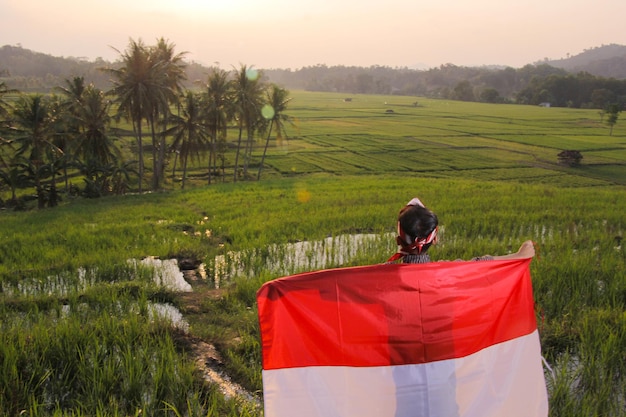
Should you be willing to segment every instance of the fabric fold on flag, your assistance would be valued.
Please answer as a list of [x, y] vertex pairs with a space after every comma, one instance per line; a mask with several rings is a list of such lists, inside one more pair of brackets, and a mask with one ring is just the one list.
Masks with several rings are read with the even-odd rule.
[[518, 416], [547, 416], [547, 397], [543, 373], [528, 260], [481, 262], [438, 262], [426, 264], [389, 264], [327, 270], [300, 274], [271, 281], [263, 285], [257, 295], [262, 346], [265, 417], [302, 416], [431, 416], [461, 417]]

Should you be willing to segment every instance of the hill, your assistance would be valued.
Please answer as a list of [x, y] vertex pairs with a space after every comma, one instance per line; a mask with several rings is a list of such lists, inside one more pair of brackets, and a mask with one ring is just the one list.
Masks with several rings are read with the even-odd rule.
[[598, 76], [621, 79], [626, 78], [626, 45], [611, 44], [588, 49], [577, 55], [562, 59], [545, 61], [544, 63], [554, 67], [561, 68], [574, 73], [583, 71]]
[[[479, 67], [465, 67], [448, 64], [426, 70], [380, 66], [362, 67], [317, 65], [303, 68], [293, 71], [289, 69], [261, 69], [265, 81], [293, 90], [336, 92], [344, 94], [388, 94], [498, 103], [538, 104], [547, 101], [557, 106], [602, 108], [605, 103], [598, 103], [590, 95], [595, 90], [610, 91], [613, 101], [626, 102], [626, 46], [613, 44], [587, 50], [578, 55], [560, 60], [539, 62], [516, 69], [510, 67], [502, 68], [485, 66]], [[113, 67], [121, 64], [100, 59], [93, 62], [74, 57], [64, 58], [31, 51], [18, 46], [6, 46], [0, 47], [0, 79], [8, 88], [26, 92], [48, 92], [58, 86], [65, 85], [67, 80], [79, 76], [103, 90], [108, 90], [112, 85], [107, 74], [100, 70], [104, 67]], [[196, 88], [199, 82], [205, 81], [212, 68], [193, 62], [186, 62], [186, 88]], [[554, 80], [567, 78], [568, 87], [560, 90]], [[581, 93], [571, 97], [577, 90]]]
[[[0, 49], [0, 82], [4, 81], [10, 88], [17, 89], [21, 91], [36, 91], [43, 92], [64, 84], [64, 80], [77, 76], [83, 76], [88, 83], [92, 83], [99, 88], [108, 89], [111, 85], [108, 74], [100, 70], [106, 67], [115, 67], [119, 63], [106, 61], [100, 58], [93, 61], [89, 61], [82, 58], [72, 57], [56, 57], [44, 53], [33, 51], [17, 46], [3, 45]], [[186, 67], [188, 81], [187, 86], [191, 86], [197, 81], [205, 78], [210, 69], [193, 62], [188, 62]]]
[[[11, 84], [22, 84], [28, 86], [23, 90], [37, 88], [48, 88], [51, 81], [68, 78], [76, 75], [83, 76], [88, 80], [100, 87], [108, 86], [108, 76], [98, 69], [107, 66], [114, 66], [115, 63], [105, 61], [100, 58], [94, 61], [88, 61], [83, 58], [69, 57], [57, 57], [40, 52], [33, 51], [17, 46], [3, 45], [0, 49], [0, 80], [12, 80]], [[611, 44], [587, 49], [579, 54], [562, 59], [537, 62], [531, 65], [547, 65], [574, 73], [583, 71], [598, 76], [621, 79], [626, 79], [626, 45]], [[210, 69], [194, 62], [188, 62], [187, 72], [190, 84], [203, 78]], [[320, 70], [335, 68], [322, 66], [306, 67], [299, 71], [304, 76], [318, 78]], [[425, 71], [405, 68], [395, 69], [399, 74], [414, 73], [421, 73], [449, 68], [454, 65], [447, 64], [437, 68]], [[276, 69], [268, 69], [264, 71], [278, 78], [284, 78], [284, 72], [294, 73], [290, 70]], [[470, 68], [475, 71], [494, 71], [494, 68], [484, 67]], [[378, 70], [385, 69], [390, 70], [394, 69], [378, 66]], [[309, 84], [316, 81], [312, 79], [307, 79]], [[339, 67], [347, 70], [352, 67]], [[19, 85], [13, 87], [21, 89]]]
[[18, 46], [5, 45], [0, 48], [0, 81], [4, 81], [9, 87], [25, 91], [38, 91], [47, 90], [52, 87], [62, 85], [64, 79], [76, 76], [80, 76], [100, 87], [106, 85], [108, 81], [108, 76], [97, 69], [109, 64], [103, 60], [89, 61], [83, 59], [71, 57], [56, 57], [44, 53], [32, 51]]

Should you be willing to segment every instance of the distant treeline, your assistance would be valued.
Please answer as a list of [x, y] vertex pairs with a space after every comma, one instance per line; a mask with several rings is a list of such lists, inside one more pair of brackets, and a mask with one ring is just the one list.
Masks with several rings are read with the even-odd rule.
[[[286, 88], [313, 91], [338, 92], [348, 94], [389, 94], [423, 96], [437, 98], [495, 103], [515, 103], [536, 105], [546, 103], [554, 106], [584, 108], [604, 108], [609, 104], [616, 103], [623, 107], [626, 102], [626, 75], [622, 78], [605, 77], [584, 71], [572, 72], [544, 63], [526, 65], [521, 68], [465, 67], [448, 64], [426, 70], [380, 66], [363, 67], [315, 65], [294, 70], [288, 69], [262, 69], [264, 81], [278, 84]], [[26, 92], [31, 91], [46, 92], [75, 76], [80, 76], [101, 89], [110, 89], [110, 81], [107, 74], [99, 70], [104, 66], [116, 66], [99, 58], [92, 62], [77, 58], [61, 58], [30, 51], [17, 46], [5, 46], [0, 49], [0, 78], [8, 87]], [[191, 61], [186, 66], [186, 87], [191, 88], [199, 81], [203, 81], [213, 69]], [[587, 67], [597, 68], [600, 62], [613, 63], [612, 72], [616, 61], [605, 59], [588, 63]], [[585, 52], [597, 54], [607, 46]], [[555, 64], [563, 65], [559, 60]], [[626, 74], [625, 69], [619, 73]]]
[[534, 104], [549, 103], [554, 106], [585, 108], [603, 108], [610, 103], [626, 103], [626, 79], [621, 80], [596, 76], [583, 72], [573, 74], [546, 64], [527, 65], [519, 69], [509, 67], [501, 69], [482, 67], [463, 67], [447, 64], [440, 67], [422, 71], [384, 67], [372, 67], [366, 68], [337, 66], [333, 67], [320, 66], [308, 67], [296, 71], [286, 70], [265, 70], [264, 74], [274, 82], [292, 89], [301, 89], [313, 91], [331, 91], [349, 94], [387, 94], [410, 95], [480, 102]]

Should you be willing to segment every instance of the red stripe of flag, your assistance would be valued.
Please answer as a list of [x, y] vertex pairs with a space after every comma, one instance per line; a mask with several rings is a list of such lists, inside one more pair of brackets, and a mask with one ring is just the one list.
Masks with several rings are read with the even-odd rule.
[[363, 367], [414, 364], [464, 357], [493, 345], [532, 333], [537, 328], [529, 269], [530, 260], [476, 262], [440, 262], [420, 265], [394, 264], [335, 269], [305, 273], [271, 281], [262, 286], [257, 295], [264, 370], [312, 366], [340, 366]]

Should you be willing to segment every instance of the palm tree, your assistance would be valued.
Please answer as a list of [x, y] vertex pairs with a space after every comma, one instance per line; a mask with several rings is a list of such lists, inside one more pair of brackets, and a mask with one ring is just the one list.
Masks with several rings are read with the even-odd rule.
[[[4, 96], [10, 93], [17, 93], [17, 90], [12, 90], [7, 87], [5, 82], [3, 80], [0, 84], [0, 145], [10, 145], [10, 142], [2, 137], [3, 131], [5, 128], [8, 130], [10, 126], [10, 120], [12, 108], [9, 104], [4, 98]], [[8, 163], [4, 159], [4, 153], [0, 151], [0, 165], [7, 169]]]
[[111, 184], [111, 192], [117, 195], [121, 195], [126, 193], [128, 191], [130, 179], [131, 174], [136, 175], [138, 174], [134, 168], [134, 161], [121, 163], [117, 163], [112, 165], [110, 170]]
[[10, 105], [5, 101], [4, 96], [10, 93], [17, 93], [17, 90], [9, 89], [4, 81], [0, 81], [0, 124], [6, 122], [8, 117], [10, 116]]
[[17, 157], [14, 162], [5, 166], [5, 169], [0, 170], [0, 180], [6, 184], [11, 189], [11, 197], [10, 201], [12, 205], [17, 206], [18, 201], [17, 196], [17, 190], [18, 188], [34, 186], [32, 182], [32, 178], [26, 175], [24, 167], [28, 165], [28, 161]]
[[82, 106], [83, 96], [87, 87], [85, 83], [84, 77], [76, 76], [70, 80], [68, 79], [65, 80], [65, 86], [61, 86], [56, 88], [64, 97], [65, 99], [63, 106], [67, 119], [66, 124], [68, 133], [76, 135], [80, 132], [80, 127], [77, 122], [76, 118], [79, 111]]
[[[166, 153], [166, 136], [164, 132], [167, 128], [166, 123], [170, 110], [170, 105], [176, 104], [182, 92], [182, 82], [186, 79], [184, 58], [186, 52], [176, 54], [174, 51], [175, 45], [167, 41], [162, 37], [157, 40], [157, 44], [150, 49], [150, 59], [155, 65], [159, 65], [165, 76], [163, 89], [164, 97], [164, 102], [157, 102], [154, 109], [155, 113], [155, 120], [159, 120], [163, 122], [163, 129], [160, 136], [160, 140], [153, 149], [155, 149], [155, 173], [153, 179], [153, 188], [157, 189], [159, 185], [159, 181], [164, 179], [164, 172]], [[153, 131], [153, 139], [155, 140]]]
[[68, 166], [71, 162], [70, 157], [74, 157], [73, 147], [77, 138], [80, 134], [81, 128], [78, 118], [78, 114], [83, 104], [83, 96], [87, 87], [85, 83], [84, 77], [77, 76], [70, 79], [65, 79], [65, 86], [60, 86], [55, 89], [62, 94], [64, 101], [57, 103], [58, 119], [58, 131], [55, 136], [55, 142], [65, 153], [65, 157], [63, 160], [63, 167], [66, 191], [69, 191], [69, 185]]
[[180, 152], [180, 156], [183, 167], [183, 173], [181, 187], [184, 190], [187, 174], [187, 165], [189, 157], [197, 156], [199, 152], [209, 141], [209, 132], [203, 121], [203, 116], [200, 97], [195, 93], [191, 91], [187, 91], [182, 101], [182, 116], [171, 116], [172, 128], [167, 131], [167, 134], [173, 135], [174, 141], [172, 146]]
[[99, 167], [103, 167], [115, 162], [121, 158], [121, 154], [109, 132], [109, 128], [111, 120], [110, 111], [111, 103], [106, 99], [103, 91], [90, 84], [83, 92], [81, 100], [81, 105], [76, 112], [75, 119], [80, 127], [80, 131], [76, 138], [75, 151], [77, 156], [80, 156], [86, 165], [93, 165]]
[[[122, 63], [121, 68], [110, 68], [106, 69], [113, 77], [113, 87], [109, 94], [114, 96], [118, 105], [118, 115], [131, 120], [136, 137], [139, 155], [139, 192], [142, 192], [142, 185], [144, 177], [143, 138], [142, 124], [145, 118], [152, 132], [153, 142], [156, 142], [155, 135], [155, 118], [158, 112], [166, 108], [171, 92], [163, 62], [155, 59], [151, 54], [151, 50], [145, 46], [141, 40], [135, 41], [131, 39], [127, 50], [120, 54]], [[155, 156], [153, 168], [153, 175], [158, 177], [158, 166]], [[153, 156], [156, 150], [153, 146]], [[155, 182], [158, 186], [158, 178]]]
[[[0, 144], [4, 145], [6, 144], [10, 144], [9, 141], [2, 136], [5, 129], [9, 130], [11, 125], [10, 119], [12, 111], [12, 106], [3, 98], [10, 93], [18, 93], [18, 90], [9, 89], [3, 80], [0, 84]], [[4, 154], [0, 151], [0, 164], [5, 167], [8, 167], [8, 165], [3, 158]]]
[[69, 193], [69, 184], [68, 167], [71, 161], [72, 155], [71, 148], [76, 135], [76, 129], [70, 124], [73, 123], [73, 118], [66, 107], [66, 103], [58, 95], [52, 95], [49, 99], [49, 117], [50, 139], [55, 148], [54, 157], [50, 158], [48, 170], [51, 176], [51, 198], [48, 203], [54, 205], [57, 203], [52, 199], [56, 198], [56, 177], [58, 169], [62, 169], [65, 186], [65, 190]]
[[211, 184], [212, 176], [212, 171], [217, 171], [217, 154], [218, 140], [225, 140], [227, 132], [228, 123], [230, 119], [230, 107], [232, 92], [231, 87], [232, 85], [228, 78], [228, 73], [220, 69], [216, 69], [209, 75], [207, 83], [204, 86], [205, 90], [203, 96], [204, 106], [206, 110], [205, 118], [210, 134], [210, 150], [208, 164], [208, 183]]
[[260, 114], [263, 89], [256, 71], [242, 64], [240, 68], [236, 73], [234, 84], [234, 103], [236, 117], [238, 124], [239, 132], [234, 171], [234, 181], [237, 180], [239, 165], [239, 159], [241, 148], [241, 142], [244, 129], [245, 129], [247, 137], [244, 153], [244, 178], [247, 173], [247, 165], [249, 153], [257, 123], [260, 119]]
[[109, 68], [105, 69], [113, 76], [113, 87], [109, 94], [114, 96], [118, 106], [118, 116], [123, 116], [132, 122], [133, 130], [136, 136], [138, 151], [139, 166], [138, 171], [139, 180], [138, 189], [141, 194], [143, 187], [144, 169], [142, 123], [150, 106], [150, 96], [145, 85], [144, 79], [151, 77], [151, 71], [148, 61], [148, 54], [145, 46], [141, 40], [135, 41], [131, 39], [127, 50], [123, 52], [118, 51], [121, 56], [123, 65], [119, 68]]
[[268, 103], [266, 108], [268, 109], [266, 112], [262, 111], [264, 118], [269, 120], [269, 126], [263, 153], [258, 172], [257, 179], [258, 181], [260, 179], [261, 173], [269, 143], [271, 133], [274, 128], [276, 132], [276, 141], [281, 142], [283, 135], [286, 137], [285, 123], [293, 124], [291, 117], [283, 113], [285, 112], [288, 103], [291, 99], [288, 91], [274, 84], [270, 88], [267, 94]]
[[63, 152], [51, 140], [53, 131], [49, 104], [43, 96], [38, 95], [24, 96], [19, 99], [13, 111], [14, 120], [17, 135], [13, 141], [17, 146], [16, 157], [25, 156], [30, 165], [30, 171], [33, 177], [38, 199], [38, 208], [43, 208], [45, 204], [45, 195], [43, 185], [44, 169], [49, 163], [52, 167], [51, 172], [56, 172], [53, 166]]
[[64, 87], [58, 87], [57, 90], [63, 94], [67, 98], [66, 105], [71, 111], [71, 113], [75, 113], [80, 106], [83, 98], [83, 95], [87, 87], [85, 83], [84, 77], [76, 76], [70, 80], [66, 78]]

